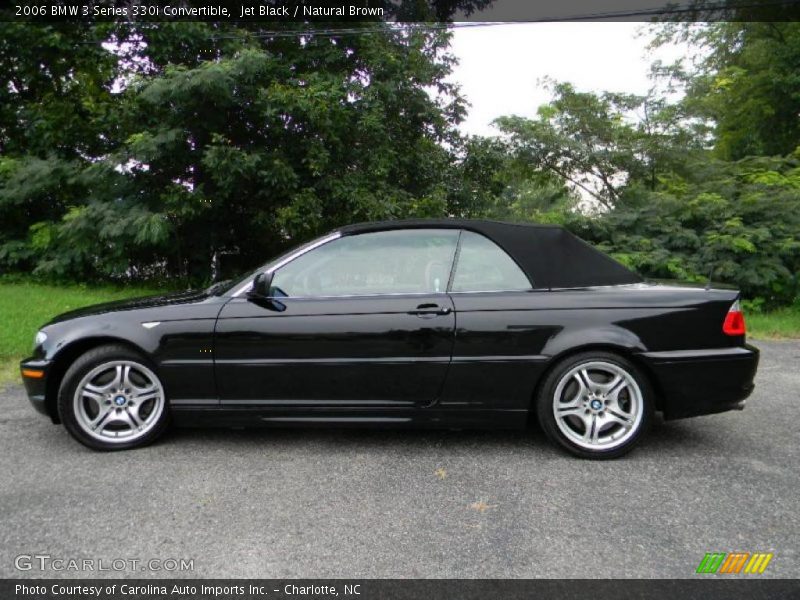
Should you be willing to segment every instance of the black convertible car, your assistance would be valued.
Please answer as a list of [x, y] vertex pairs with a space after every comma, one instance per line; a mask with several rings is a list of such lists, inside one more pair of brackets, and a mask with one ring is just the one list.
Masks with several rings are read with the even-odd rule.
[[742, 408], [753, 387], [759, 351], [745, 343], [745, 326], [735, 290], [649, 283], [561, 228], [468, 220], [412, 220], [362, 224], [345, 227], [283, 255], [238, 282], [195, 292], [99, 305], [61, 315], [37, 332], [33, 356], [21, 364], [23, 378], [33, 407], [65, 427], [81, 443], [100, 450], [129, 448], [153, 441], [172, 422], [177, 425], [270, 426], [346, 425], [522, 428], [537, 420], [549, 438], [574, 454], [591, 458], [616, 457], [631, 449], [644, 434], [655, 410], [672, 419]]

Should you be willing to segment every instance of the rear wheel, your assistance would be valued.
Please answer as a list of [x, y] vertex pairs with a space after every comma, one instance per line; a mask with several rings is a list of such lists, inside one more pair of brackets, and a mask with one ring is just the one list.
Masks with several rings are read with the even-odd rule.
[[554, 368], [544, 381], [537, 402], [537, 417], [545, 433], [549, 438], [575, 455], [585, 458], [601, 459], [618, 457], [630, 451], [641, 438], [649, 426], [652, 415], [652, 392], [646, 378], [629, 360], [615, 354], [600, 351], [583, 353], [566, 359]]
[[163, 386], [153, 369], [144, 358], [137, 353], [123, 346], [110, 345], [94, 349], [79, 357], [66, 373], [59, 392], [58, 406], [61, 419], [70, 434], [86, 446], [102, 450], [125, 449], [144, 445], [156, 439], [165, 429], [169, 418]]

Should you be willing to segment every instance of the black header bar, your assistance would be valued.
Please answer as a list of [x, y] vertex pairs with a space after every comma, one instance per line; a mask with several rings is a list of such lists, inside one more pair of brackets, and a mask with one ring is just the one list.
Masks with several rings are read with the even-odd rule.
[[800, 0], [463, 0], [129, 0], [10, 0], [0, 12], [0, 20], [10, 22], [63, 21], [116, 22], [169, 22], [180, 21], [267, 22], [276, 27], [313, 22], [348, 23], [363, 21], [383, 21], [413, 23], [446, 23], [590, 21], [800, 21]]
[[800, 598], [800, 581], [747, 578], [718, 578], [714, 576], [699, 576], [695, 579], [667, 580], [437, 580], [302, 580], [242, 579], [238, 580], [182, 579], [127, 580], [123, 579], [0, 580], [0, 597], [4, 600], [235, 600], [337, 600], [409, 599], [464, 600], [589, 598], [593, 600], [613, 600], [669, 598], [713, 600], [746, 598], [750, 600], [794, 599]]

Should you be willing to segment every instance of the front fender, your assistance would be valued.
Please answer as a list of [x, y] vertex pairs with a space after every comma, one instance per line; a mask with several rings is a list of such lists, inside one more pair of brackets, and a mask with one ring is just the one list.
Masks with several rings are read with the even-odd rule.
[[160, 333], [147, 331], [141, 324], [136, 325], [106, 322], [104, 323], [72, 323], [72, 326], [58, 328], [52, 327], [48, 329], [48, 339], [42, 348], [42, 358], [50, 362], [60, 361], [63, 356], [74, 353], [74, 348], [78, 346], [95, 346], [108, 343], [121, 343], [132, 347], [152, 360], [158, 354], [158, 350], [162, 342]]
[[213, 342], [214, 328], [219, 305], [201, 314], [186, 306], [182, 315], [172, 314], [170, 320], [164, 319], [163, 308], [112, 313], [82, 317], [52, 324], [45, 328], [48, 338], [44, 345], [35, 352], [34, 357], [49, 362], [62, 376], [68, 367], [79, 355], [93, 347], [109, 343], [121, 343], [138, 351], [154, 366], [167, 392], [170, 402], [199, 401], [203, 403], [217, 403], [217, 396], [213, 364]]

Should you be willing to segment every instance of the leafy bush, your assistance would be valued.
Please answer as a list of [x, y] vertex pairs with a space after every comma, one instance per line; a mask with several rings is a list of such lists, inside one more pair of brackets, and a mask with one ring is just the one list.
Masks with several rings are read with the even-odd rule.
[[709, 161], [696, 167], [696, 175], [690, 180], [681, 178], [663, 179], [655, 192], [630, 185], [614, 209], [594, 219], [576, 216], [567, 224], [570, 228], [645, 276], [700, 281], [711, 280], [737, 285], [746, 297], [767, 308], [790, 303], [798, 295], [798, 272], [800, 268], [800, 151], [786, 158], [750, 158], [735, 162]]

